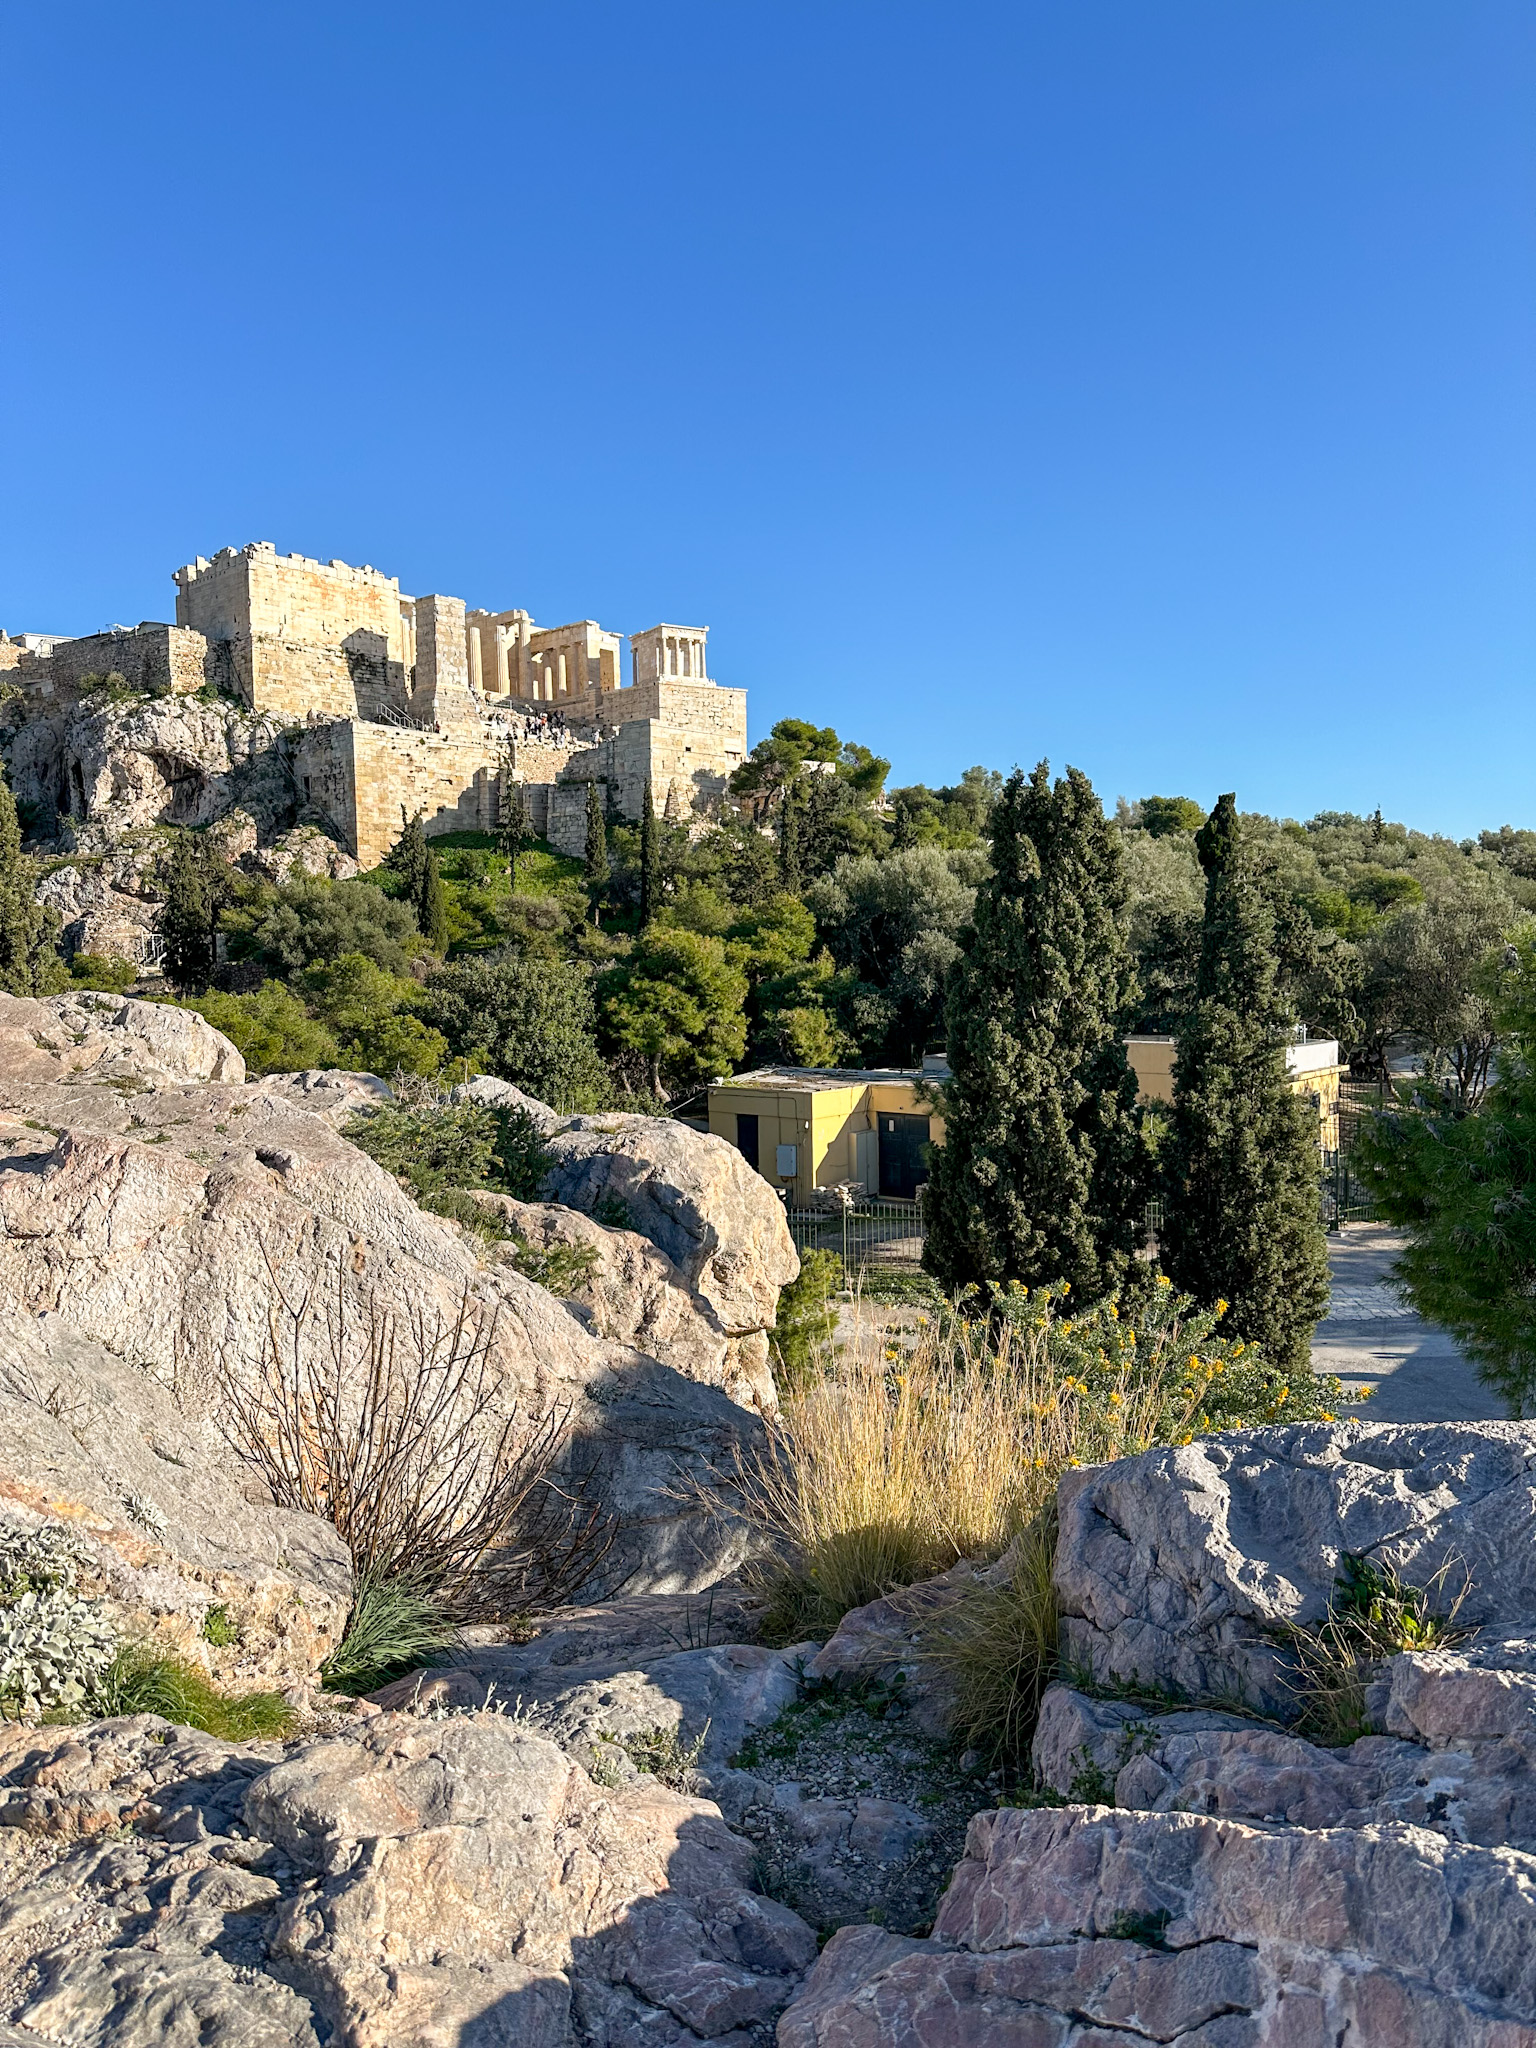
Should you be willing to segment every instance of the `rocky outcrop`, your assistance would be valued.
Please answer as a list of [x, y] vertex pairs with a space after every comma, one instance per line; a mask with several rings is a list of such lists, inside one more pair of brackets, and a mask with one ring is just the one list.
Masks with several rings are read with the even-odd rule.
[[559, 1639], [542, 1634], [532, 1644], [471, 1649], [448, 1666], [396, 1681], [375, 1695], [380, 1706], [428, 1711], [476, 1709], [508, 1699], [517, 1701], [519, 1718], [546, 1733], [584, 1766], [624, 1780], [637, 1770], [628, 1748], [637, 1738], [661, 1736], [670, 1752], [687, 1759], [698, 1788], [729, 1807], [757, 1788], [736, 1784], [731, 1762], [749, 1730], [771, 1723], [799, 1694], [798, 1670], [815, 1645], [776, 1650], [753, 1644], [679, 1647], [637, 1655], [630, 1649], [604, 1650], [575, 1662], [558, 1661]]
[[147, 1641], [207, 1667], [223, 1686], [288, 1686], [307, 1684], [340, 1636], [351, 1599], [351, 1560], [332, 1526], [311, 1516], [276, 1508], [207, 1423], [190, 1417], [156, 1381], [52, 1315], [0, 1319], [0, 1525], [12, 1532], [64, 1528], [83, 1551], [82, 1595], [102, 1602], [102, 1616], [119, 1641]]
[[[580, 1211], [555, 1203], [526, 1204], [496, 1193], [478, 1193], [474, 1200], [500, 1219], [521, 1243], [541, 1252], [574, 1252], [586, 1255], [570, 1283], [557, 1289], [596, 1334], [632, 1346], [702, 1383], [721, 1387], [732, 1399], [769, 1417], [777, 1412], [777, 1395], [762, 1331], [730, 1334], [707, 1298], [691, 1289], [684, 1275], [658, 1246], [634, 1230], [606, 1228]], [[510, 1246], [491, 1255], [510, 1261], [516, 1256]]]
[[100, 691], [65, 695], [34, 711], [12, 734], [7, 751], [11, 786], [18, 799], [44, 818], [51, 814], [72, 821], [72, 838], [90, 852], [106, 852], [111, 838], [163, 824], [206, 826], [240, 807], [253, 818], [265, 843], [293, 821], [297, 798], [277, 719], [253, 714], [230, 701], [189, 696], [110, 695]]
[[665, 1253], [692, 1289], [706, 1301], [729, 1336], [761, 1336], [774, 1322], [779, 1291], [798, 1275], [799, 1263], [782, 1206], [771, 1188], [732, 1145], [673, 1121], [639, 1116], [613, 1115], [571, 1118], [545, 1140], [554, 1159], [542, 1191], [548, 1198], [592, 1215], [604, 1204]]
[[1536, 1625], [1536, 1548], [1528, 1538], [1536, 1511], [1536, 1428], [1511, 1422], [1399, 1426], [1348, 1422], [1235, 1432], [1065, 1475], [1059, 1491], [1060, 1535], [1056, 1564], [1064, 1661], [1102, 1683], [1132, 1682], [1200, 1699], [1235, 1697], [1284, 1721], [1295, 1713], [1296, 1695], [1279, 1629], [1324, 1618], [1342, 1558], [1352, 1553], [1389, 1566], [1418, 1588], [1440, 1579], [1445, 1601], [1464, 1593], [1459, 1622], [1480, 1629], [1483, 1644], [1504, 1634], [1521, 1641]]
[[593, 1253], [592, 1273], [572, 1297], [596, 1329], [675, 1365], [768, 1415], [777, 1409], [768, 1341], [781, 1291], [798, 1273], [799, 1262], [780, 1201], [734, 1147], [674, 1121], [622, 1114], [566, 1118], [496, 1077], [480, 1077], [453, 1089], [453, 1099], [522, 1111], [539, 1129], [552, 1160], [540, 1204], [516, 1205], [491, 1197], [519, 1236], [539, 1248], [569, 1247]]
[[1032, 2043], [1044, 2048], [1143, 2048], [1176, 2041], [1188, 2048], [1315, 2048], [1341, 2042], [1376, 2048], [1435, 2043], [1450, 2048], [1519, 2048], [1536, 2038], [1536, 1893], [1522, 1859], [1499, 1859], [1411, 1828], [1293, 1832], [1252, 1827], [1192, 1814], [1136, 1814], [1082, 1805], [1061, 1811], [1008, 1810], [978, 1815], [929, 1940], [907, 1940], [870, 1927], [836, 1934], [778, 2031], [779, 2048], [865, 2048], [865, 2044]]
[[390, 1714], [284, 1755], [274, 1744], [226, 1745], [146, 1716], [72, 1731], [0, 1731], [0, 1824], [64, 1853], [32, 1863], [0, 1909], [0, 2013], [27, 2038], [126, 2048], [191, 2039], [215, 2048], [416, 2048], [632, 2048], [762, 2040], [816, 1952], [815, 1934], [791, 1912], [750, 1890], [751, 1849], [725, 1827], [715, 1806], [645, 1778], [602, 1789], [553, 1744], [508, 1713], [426, 1719]]
[[217, 1082], [240, 1083], [245, 1079], [244, 1060], [231, 1042], [194, 1012], [103, 993], [89, 991], [46, 998], [23, 998], [0, 994], [0, 1085], [67, 1085], [86, 1079], [114, 1089], [136, 1091], [184, 1083]]
[[324, 1343], [324, 1315], [336, 1307], [356, 1333], [371, 1311], [450, 1328], [465, 1303], [482, 1330], [501, 1412], [568, 1415], [573, 1466], [591, 1471], [593, 1494], [615, 1531], [602, 1585], [635, 1573], [635, 1589], [684, 1590], [710, 1583], [740, 1560], [743, 1537], [689, 1501], [749, 1442], [756, 1422], [728, 1398], [626, 1345], [597, 1337], [555, 1297], [511, 1269], [485, 1264], [459, 1230], [423, 1212], [386, 1172], [295, 1100], [292, 1084], [174, 1086], [176, 1075], [237, 1070], [238, 1053], [193, 1014], [121, 999], [80, 997], [0, 1005], [0, 1310], [29, 1318], [46, 1311], [152, 1372], [187, 1398], [214, 1405], [223, 1372], [252, 1381], [269, 1344], [272, 1310], [309, 1308], [312, 1341]]
[[[837, 1933], [779, 2026], [779, 2048], [1028, 2041], [1077, 2048], [1176, 2042], [1204, 2047], [1509, 2048], [1536, 2043], [1536, 1586], [1530, 1542], [1536, 1429], [1508, 1423], [1377, 1428], [1358, 1423], [1247, 1431], [1065, 1475], [1055, 1567], [1067, 1661], [1081, 1681], [1046, 1691], [1032, 1752], [1039, 1792], [1063, 1806], [978, 1814], [929, 1938], [909, 1941], [872, 1926]], [[1372, 1733], [1331, 1749], [1296, 1730], [1309, 1696], [1290, 1631], [1323, 1623], [1356, 1559], [1392, 1569], [1401, 1587], [1431, 1587], [1471, 1638], [1388, 1654], [1362, 1672], [1359, 1703]], [[851, 1631], [874, 1652], [879, 1628]]]

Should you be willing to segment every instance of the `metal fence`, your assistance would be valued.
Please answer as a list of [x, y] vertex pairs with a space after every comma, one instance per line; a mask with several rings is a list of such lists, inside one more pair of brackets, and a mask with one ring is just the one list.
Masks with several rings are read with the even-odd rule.
[[798, 1252], [821, 1248], [837, 1253], [850, 1276], [869, 1264], [919, 1270], [925, 1233], [921, 1202], [881, 1198], [860, 1200], [849, 1208], [788, 1208], [786, 1217]]

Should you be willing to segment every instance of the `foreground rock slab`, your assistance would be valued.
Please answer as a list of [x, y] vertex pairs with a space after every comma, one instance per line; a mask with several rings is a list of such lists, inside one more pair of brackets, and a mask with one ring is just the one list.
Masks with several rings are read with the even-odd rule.
[[[492, 2048], [627, 2048], [763, 2041], [815, 1954], [815, 1936], [794, 1914], [749, 1889], [751, 1852], [710, 1805], [648, 1779], [604, 1790], [548, 1740], [509, 1717], [486, 1713], [439, 1720], [379, 1715], [358, 1731], [282, 1751], [272, 1744], [222, 1744], [149, 1717], [0, 1736], [0, 1822], [59, 1849], [0, 1905], [0, 2016], [26, 2040], [68, 2041], [75, 2048], [162, 2048], [166, 2042], [269, 2048]], [[89, 1799], [95, 1839], [84, 1840], [74, 1812]]]
[[1353, 1553], [1391, 1567], [1411, 1586], [1440, 1586], [1442, 1605], [1464, 1594], [1458, 1621], [1489, 1637], [1526, 1639], [1536, 1626], [1536, 1425], [1509, 1423], [1385, 1425], [1351, 1422], [1241, 1431], [1066, 1474], [1059, 1491], [1060, 1533], [1054, 1573], [1062, 1610], [1062, 1659], [1101, 1685], [1127, 1681], [1201, 1700], [1234, 1700], [1283, 1721], [1296, 1714], [1296, 1691], [1277, 1629], [1324, 1619], [1343, 1557]]
[[717, 1385], [704, 1385], [628, 1344], [601, 1337], [545, 1289], [507, 1267], [488, 1264], [455, 1227], [423, 1212], [390, 1175], [340, 1135], [335, 1119], [372, 1095], [352, 1077], [322, 1076], [252, 1084], [216, 1077], [240, 1056], [196, 1015], [126, 999], [77, 997], [40, 1003], [0, 997], [0, 1313], [29, 1322], [46, 1312], [145, 1368], [202, 1412], [216, 1411], [224, 1374], [255, 1385], [277, 1325], [304, 1318], [304, 1343], [325, 1350], [328, 1318], [340, 1315], [356, 1350], [372, 1314], [450, 1331], [463, 1308], [483, 1329], [500, 1412], [569, 1417], [571, 1469], [591, 1474], [591, 1491], [615, 1536], [591, 1594], [628, 1580], [636, 1590], [687, 1591], [710, 1584], [740, 1561], [744, 1537], [713, 1514], [686, 1504], [751, 1446], [761, 1423]]
[[916, 1942], [865, 1926], [836, 1934], [778, 2029], [779, 2048], [869, 2048], [876, 2044], [1030, 2044], [1030, 2048], [1126, 2048], [1170, 2041], [1201, 2048], [1419, 2048], [1528, 2048], [1536, 2034], [1536, 1859], [1455, 1845], [1416, 1829], [1270, 1831], [1189, 1814], [1133, 1814], [1080, 1806], [1060, 1811], [1007, 1811], [978, 1815], [930, 1939]]

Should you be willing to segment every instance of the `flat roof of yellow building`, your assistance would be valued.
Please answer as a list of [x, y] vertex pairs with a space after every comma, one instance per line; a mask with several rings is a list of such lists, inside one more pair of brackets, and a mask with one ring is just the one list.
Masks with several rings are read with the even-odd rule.
[[800, 1068], [785, 1066], [770, 1066], [733, 1076], [722, 1077], [710, 1085], [717, 1087], [797, 1090], [810, 1089], [836, 1090], [864, 1084], [922, 1081], [924, 1077], [921, 1069]]

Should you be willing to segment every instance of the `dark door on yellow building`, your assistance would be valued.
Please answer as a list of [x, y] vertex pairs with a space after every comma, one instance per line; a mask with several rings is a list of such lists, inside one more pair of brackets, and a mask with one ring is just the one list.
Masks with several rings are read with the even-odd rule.
[[928, 1178], [927, 1149], [931, 1137], [928, 1117], [881, 1112], [878, 1116], [879, 1156], [879, 1192], [881, 1196], [910, 1199], [915, 1195], [918, 1184]]
[[738, 1114], [736, 1118], [737, 1138], [737, 1147], [745, 1160], [754, 1170], [759, 1169], [759, 1117], [754, 1114]]

